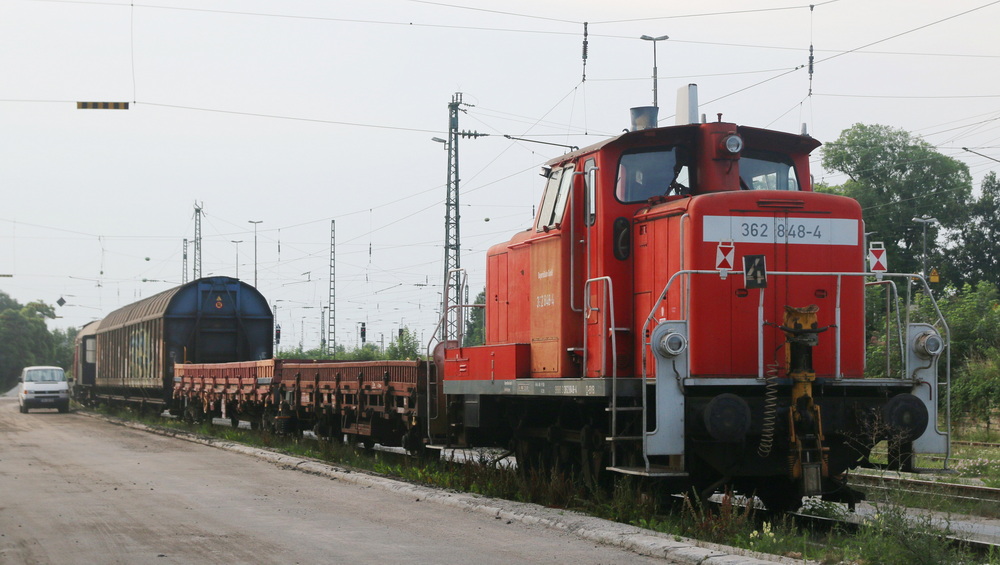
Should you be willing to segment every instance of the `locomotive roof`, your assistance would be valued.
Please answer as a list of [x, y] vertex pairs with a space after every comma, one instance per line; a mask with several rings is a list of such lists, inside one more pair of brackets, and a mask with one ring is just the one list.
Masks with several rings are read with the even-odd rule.
[[176, 312], [188, 304], [180, 306], [174, 305], [174, 298], [187, 289], [197, 289], [200, 283], [207, 283], [213, 286], [225, 286], [233, 284], [239, 284], [244, 292], [248, 291], [257, 296], [269, 315], [270, 311], [263, 296], [253, 287], [237, 279], [223, 276], [219, 277], [208, 277], [196, 280], [180, 286], [172, 288], [126, 306], [112, 312], [105, 318], [101, 322], [95, 333], [102, 333], [138, 322], [162, 318], [172, 314], [183, 315], [190, 313], [186, 311]]
[[[627, 145], [645, 145], [650, 136], [661, 136], [670, 140], [676, 140], [695, 135], [702, 124], [685, 124], [687, 125], [671, 126], [631, 131], [627, 131], [619, 135], [549, 160], [545, 165], [552, 167], [612, 145], [622, 144]], [[732, 124], [747, 143], [765, 146], [780, 150], [809, 153], [821, 145], [819, 141], [809, 136]]]

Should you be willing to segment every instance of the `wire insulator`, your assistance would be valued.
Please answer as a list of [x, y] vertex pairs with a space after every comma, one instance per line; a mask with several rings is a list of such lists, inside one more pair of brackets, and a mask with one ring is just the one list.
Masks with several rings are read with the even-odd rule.
[[582, 47], [582, 54], [583, 68], [582, 81], [585, 82], [586, 78], [586, 65], [588, 57], [588, 22], [584, 22], [584, 31]]

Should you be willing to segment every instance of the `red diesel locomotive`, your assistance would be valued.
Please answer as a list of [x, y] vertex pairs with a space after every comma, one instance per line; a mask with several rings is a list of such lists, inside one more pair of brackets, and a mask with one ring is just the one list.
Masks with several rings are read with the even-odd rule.
[[872, 446], [888, 439], [894, 466], [911, 468], [913, 453], [947, 453], [947, 435], [937, 430], [939, 357], [947, 350], [946, 334], [930, 324], [908, 323], [900, 354], [906, 366], [897, 378], [865, 379], [865, 274], [864, 223], [856, 200], [812, 191], [808, 155], [821, 144], [810, 137], [717, 122], [638, 129], [548, 162], [547, 184], [534, 226], [488, 251], [485, 346], [445, 349], [443, 387], [450, 406], [464, 408], [460, 420], [469, 443], [511, 441], [520, 463], [569, 463], [590, 469], [687, 480], [707, 493], [725, 485], [758, 495], [770, 508], [797, 508], [805, 494], [853, 503], [858, 495], [844, 484], [844, 471], [867, 462]]
[[[808, 156], [821, 144], [810, 137], [728, 124], [719, 121], [634, 130], [550, 161], [545, 168], [546, 188], [533, 226], [488, 250], [485, 345], [461, 348], [456, 341], [438, 345], [432, 364], [406, 369], [336, 362], [270, 368], [267, 379], [236, 372], [218, 380], [209, 374], [220, 366], [192, 365], [176, 371], [174, 397], [200, 414], [221, 412], [285, 429], [312, 427], [321, 435], [400, 445], [508, 446], [521, 467], [567, 467], [591, 476], [607, 471], [665, 479], [664, 484], [694, 486], [705, 495], [724, 487], [758, 495], [770, 509], [794, 509], [807, 494], [852, 503], [860, 496], [845, 485], [845, 471], [867, 462], [873, 445], [888, 440], [892, 466], [910, 468], [915, 453], [948, 453], [947, 433], [938, 430], [939, 391], [946, 394], [947, 370], [939, 387], [938, 361], [948, 350], [945, 322], [899, 324], [898, 359], [902, 366], [879, 378], [866, 378], [865, 285], [891, 285], [892, 275], [873, 280], [865, 268], [864, 222], [856, 200], [812, 191]], [[920, 277], [900, 275], [907, 288]]]

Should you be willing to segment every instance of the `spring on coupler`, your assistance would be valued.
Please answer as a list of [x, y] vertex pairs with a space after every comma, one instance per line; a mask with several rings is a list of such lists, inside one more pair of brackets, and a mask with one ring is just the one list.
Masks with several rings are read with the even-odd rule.
[[758, 448], [758, 455], [763, 458], [767, 458], [771, 452], [774, 440], [774, 433], [776, 421], [777, 409], [778, 381], [777, 383], [778, 364], [773, 364], [768, 366], [765, 381], [765, 387], [763, 421], [761, 438]]

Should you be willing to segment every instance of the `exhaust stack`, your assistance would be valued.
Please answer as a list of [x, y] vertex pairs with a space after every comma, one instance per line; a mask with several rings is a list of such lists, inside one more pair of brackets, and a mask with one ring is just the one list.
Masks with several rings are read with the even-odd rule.
[[658, 107], [652, 106], [644, 106], [642, 107], [635, 107], [630, 109], [631, 119], [631, 130], [636, 131], [658, 127]]
[[698, 123], [698, 107], [697, 84], [689, 84], [678, 89], [676, 112], [676, 125], [684, 125]]

